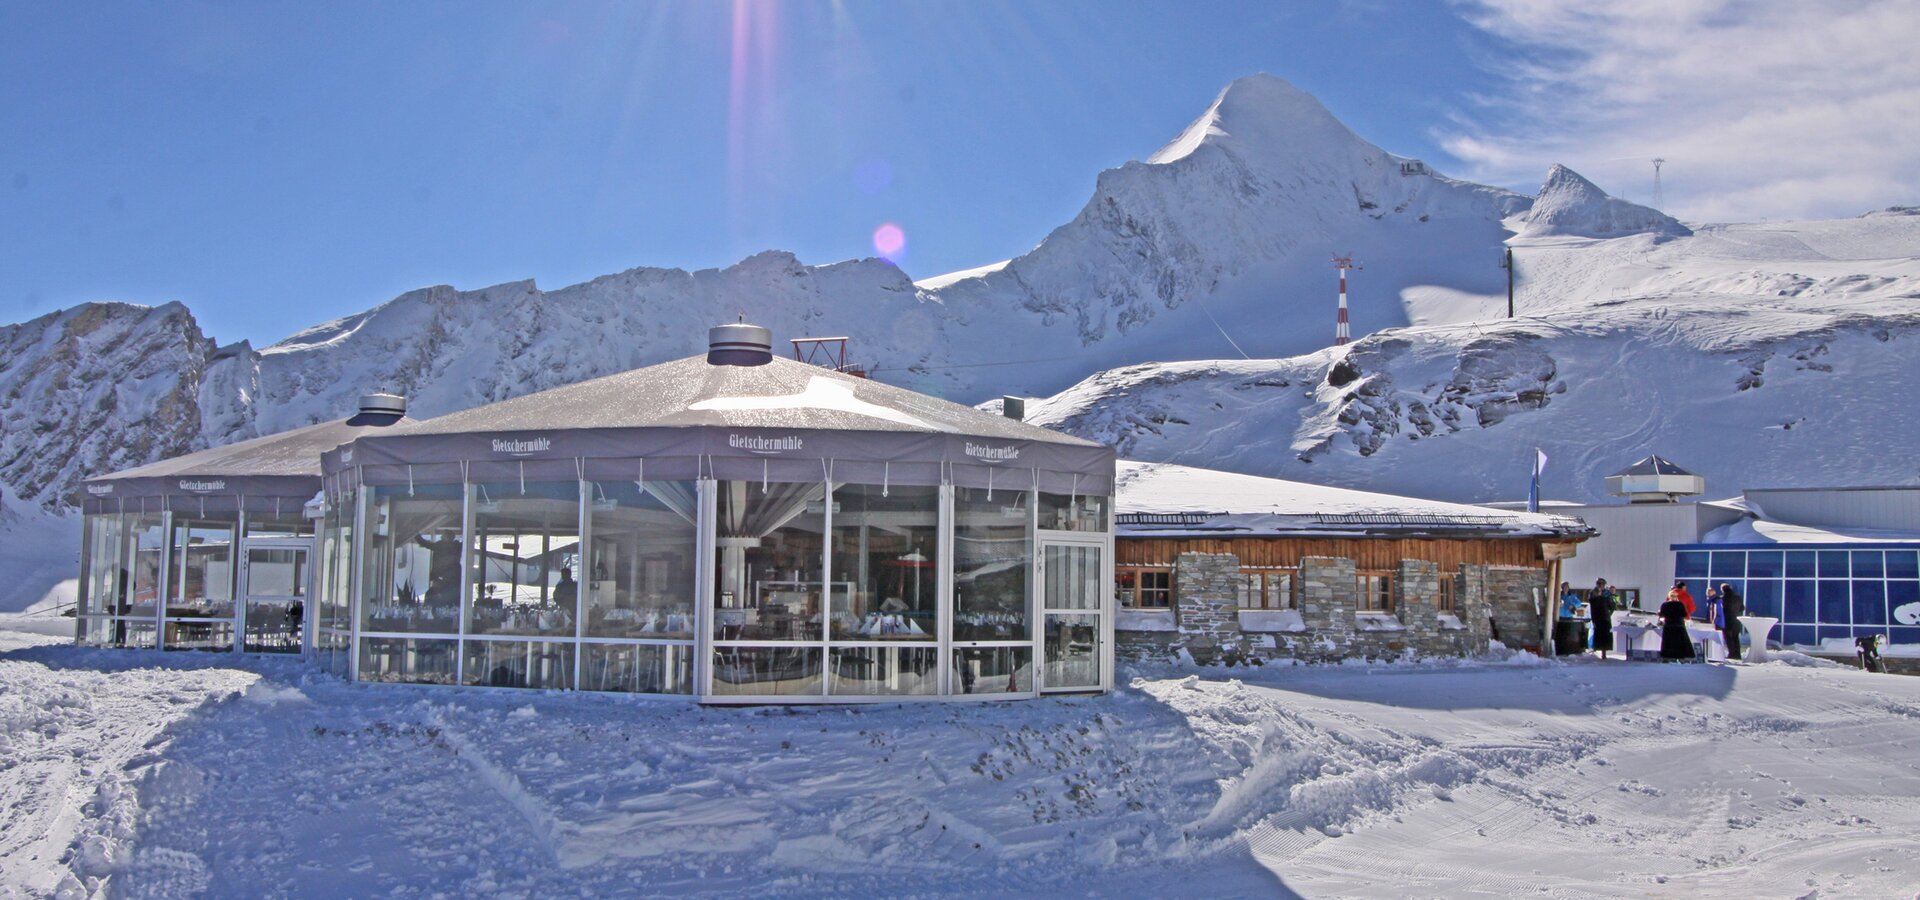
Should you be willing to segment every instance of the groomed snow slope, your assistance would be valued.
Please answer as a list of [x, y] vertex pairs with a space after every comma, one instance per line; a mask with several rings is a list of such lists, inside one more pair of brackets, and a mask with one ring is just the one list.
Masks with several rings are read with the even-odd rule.
[[1546, 494], [1576, 500], [1602, 499], [1602, 477], [1653, 451], [1674, 459], [1728, 493], [1746, 486], [1896, 484], [1920, 482], [1920, 465], [1903, 449], [1920, 430], [1920, 407], [1907, 400], [1920, 390], [1920, 218], [1883, 217], [1749, 226], [1711, 226], [1685, 238], [1558, 239], [1515, 242], [1520, 284], [1519, 319], [1487, 319], [1432, 293], [1407, 297], [1417, 326], [1376, 332], [1348, 346], [1285, 359], [1146, 364], [1101, 372], [1060, 394], [1028, 405], [1028, 420], [1115, 445], [1123, 457], [1204, 466], [1327, 484], [1471, 502], [1524, 496], [1535, 446], [1547, 450]]

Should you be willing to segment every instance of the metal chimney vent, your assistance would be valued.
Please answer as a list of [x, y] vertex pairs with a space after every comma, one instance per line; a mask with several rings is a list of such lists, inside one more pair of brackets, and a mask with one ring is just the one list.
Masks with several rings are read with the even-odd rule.
[[405, 396], [389, 393], [372, 393], [360, 397], [358, 411], [363, 414], [404, 416], [407, 410], [407, 401]]
[[772, 358], [772, 338], [770, 329], [744, 323], [734, 323], [710, 327], [708, 362], [712, 365], [756, 366], [768, 364]]

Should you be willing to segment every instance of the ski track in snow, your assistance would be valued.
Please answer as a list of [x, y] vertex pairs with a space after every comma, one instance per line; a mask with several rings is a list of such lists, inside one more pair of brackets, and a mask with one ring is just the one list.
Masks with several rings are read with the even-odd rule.
[[1678, 896], [1897, 896], [1919, 885], [1920, 679], [1867, 675], [1791, 656], [1784, 662], [1739, 667], [1494, 661], [1185, 672], [1150, 667], [1112, 696], [977, 705], [705, 709], [622, 697], [349, 685], [288, 660], [77, 649], [0, 631], [1, 802], [0, 893], [131, 896], [982, 895], [1031, 894], [1399, 897], [1413, 895]]

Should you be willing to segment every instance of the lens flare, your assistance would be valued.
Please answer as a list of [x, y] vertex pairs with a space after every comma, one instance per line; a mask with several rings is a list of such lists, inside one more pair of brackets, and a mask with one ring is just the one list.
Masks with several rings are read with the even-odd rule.
[[897, 264], [905, 256], [906, 236], [902, 228], [893, 223], [884, 223], [873, 231], [872, 241], [875, 251], [879, 256]]

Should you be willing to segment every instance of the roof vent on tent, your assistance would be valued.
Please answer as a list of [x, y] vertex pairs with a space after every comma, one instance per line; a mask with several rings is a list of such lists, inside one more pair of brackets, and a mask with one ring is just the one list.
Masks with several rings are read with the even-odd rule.
[[1705, 489], [1703, 478], [1684, 469], [1667, 459], [1655, 455], [1644, 458], [1625, 469], [1604, 478], [1609, 494], [1627, 497], [1631, 503], [1672, 503], [1682, 497], [1702, 495]]
[[407, 401], [405, 396], [391, 393], [378, 392], [364, 395], [360, 398], [358, 410], [360, 414], [379, 415], [404, 416], [407, 410]]
[[710, 365], [751, 366], [764, 365], [772, 361], [772, 337], [769, 329], [741, 322], [712, 327], [709, 331], [709, 349], [707, 360]]

